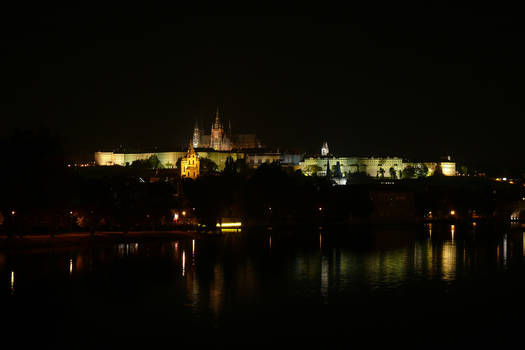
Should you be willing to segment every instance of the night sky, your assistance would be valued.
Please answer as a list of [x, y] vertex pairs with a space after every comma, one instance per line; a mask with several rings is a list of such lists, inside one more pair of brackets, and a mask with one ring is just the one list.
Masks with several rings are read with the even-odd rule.
[[234, 133], [256, 132], [264, 143], [274, 148], [318, 152], [324, 140], [328, 141], [331, 151], [339, 155], [391, 155], [433, 159], [447, 153], [474, 166], [525, 167], [523, 98], [525, 73], [523, 52], [524, 30], [521, 13], [517, 8], [459, 7], [450, 4], [385, 7], [376, 2], [370, 7], [329, 8], [299, 7], [281, 10], [282, 15], [269, 8], [253, 9], [240, 16], [238, 8], [215, 8], [200, 12], [190, 8], [126, 7], [108, 5], [101, 7], [21, 7], [4, 8], [1, 15], [2, 59], [2, 138], [16, 128], [33, 128], [43, 125], [61, 134], [69, 155], [90, 157], [94, 151], [122, 146], [130, 148], [178, 148], [188, 143], [196, 118], [209, 130], [218, 103], [223, 113], [224, 121], [231, 120]]

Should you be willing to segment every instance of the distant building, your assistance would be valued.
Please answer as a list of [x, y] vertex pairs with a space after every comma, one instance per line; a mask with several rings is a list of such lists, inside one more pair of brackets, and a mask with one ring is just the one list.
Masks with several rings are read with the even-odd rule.
[[231, 130], [231, 124], [227, 133], [226, 132], [224, 126], [221, 121], [218, 106], [217, 108], [215, 119], [211, 127], [211, 131], [209, 135], [204, 135], [196, 123], [195, 129], [194, 127], [192, 142], [194, 148], [210, 148], [214, 150], [223, 151], [251, 149], [259, 149], [263, 147], [257, 138], [255, 134], [240, 134], [232, 135]]
[[256, 168], [261, 165], [267, 163], [265, 164], [276, 163], [280, 163], [281, 159], [281, 154], [279, 153], [247, 153], [246, 156], [246, 163], [249, 167], [254, 168]]
[[327, 142], [324, 142], [324, 143], [321, 149], [321, 155], [324, 156], [328, 156], [329, 154], [329, 150]]
[[338, 184], [345, 184], [346, 180], [354, 174], [360, 174], [375, 178], [401, 179], [403, 172], [407, 167], [426, 167], [428, 176], [433, 175], [438, 167], [441, 168], [441, 171], [444, 176], [456, 176], [456, 163], [451, 161], [449, 156], [446, 161], [417, 163], [406, 161], [399, 157], [338, 157], [330, 154], [326, 141], [321, 150], [321, 155], [306, 157], [299, 163], [299, 168], [305, 175], [330, 176]]
[[191, 144], [188, 150], [186, 156], [181, 159], [181, 177], [186, 177], [190, 178], [195, 179], [199, 176], [200, 172], [200, 165], [199, 158], [195, 152], [195, 151]]
[[[106, 151], [101, 151], [99, 152], [95, 152], [95, 164], [98, 166], [123, 166], [130, 165], [135, 161], [148, 159], [153, 155], [157, 156], [163, 168], [175, 168], [178, 161], [187, 155], [187, 152], [149, 152], [127, 153], [122, 153]], [[226, 159], [231, 156], [235, 162], [238, 159], [244, 159], [246, 153], [240, 152], [221, 151], [207, 150], [194, 150], [194, 151], [200, 159], [207, 158], [217, 164], [219, 172], [225, 168]]]

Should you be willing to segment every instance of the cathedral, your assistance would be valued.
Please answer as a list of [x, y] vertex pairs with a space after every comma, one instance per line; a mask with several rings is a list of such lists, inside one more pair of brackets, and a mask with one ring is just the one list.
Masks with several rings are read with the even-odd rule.
[[229, 125], [227, 134], [221, 121], [218, 106], [217, 108], [215, 119], [211, 127], [211, 133], [206, 135], [199, 128], [197, 122], [193, 131], [192, 144], [193, 148], [201, 148], [212, 149], [218, 151], [230, 151], [234, 149], [238, 150], [249, 149], [256, 149], [264, 147], [258, 140], [255, 134], [240, 134], [232, 135], [231, 130], [231, 123]]

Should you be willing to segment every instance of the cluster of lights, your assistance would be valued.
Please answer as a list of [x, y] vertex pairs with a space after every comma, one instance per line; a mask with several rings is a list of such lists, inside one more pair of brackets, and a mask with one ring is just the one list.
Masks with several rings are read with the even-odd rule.
[[177, 212], [174, 213], [173, 221], [177, 222], [180, 218], [180, 216], [181, 214], [183, 218], [184, 217], [188, 214], [187, 213], [184, 209], [180, 214]]
[[95, 165], [92, 163], [72, 163], [67, 164], [67, 167], [89, 167]]
[[[512, 179], [505, 177], [499, 177], [494, 179], [496, 180], [494, 181], [503, 182], [508, 182], [510, 184], [515, 184], [515, 181]], [[524, 185], [525, 187], [525, 184]]]

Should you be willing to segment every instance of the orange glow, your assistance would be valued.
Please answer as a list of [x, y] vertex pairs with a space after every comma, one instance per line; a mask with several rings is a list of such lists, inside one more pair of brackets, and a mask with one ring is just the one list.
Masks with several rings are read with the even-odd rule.
[[186, 215], [186, 211], [182, 211], [182, 216], [185, 216]]
[[14, 211], [15, 210], [11, 211], [11, 215], [15, 215], [17, 213]]
[[455, 215], [456, 214], [455, 210], [451, 210], [450, 213], [450, 215]]

